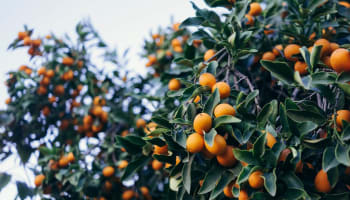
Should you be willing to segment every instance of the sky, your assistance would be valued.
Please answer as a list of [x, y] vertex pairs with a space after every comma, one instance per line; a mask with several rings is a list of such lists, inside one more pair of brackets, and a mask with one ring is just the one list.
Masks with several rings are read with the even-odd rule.
[[[180, 22], [190, 16], [194, 16], [195, 13], [191, 5], [189, 0], [136, 0], [132, 1], [126, 0], [62, 0], [58, 1], [38, 0], [15, 0], [7, 1], [3, 0], [0, 4], [0, 83], [0, 109], [6, 108], [4, 101], [7, 97], [4, 83], [7, 71], [17, 70], [20, 65], [28, 64], [28, 58], [25, 48], [20, 50], [12, 51], [7, 51], [7, 47], [17, 36], [18, 31], [23, 30], [23, 25], [26, 24], [31, 28], [35, 28], [35, 35], [44, 36], [52, 32], [59, 36], [65, 33], [73, 35], [77, 23], [83, 19], [90, 19], [92, 23], [107, 44], [120, 50], [131, 48], [129, 56], [130, 60], [128, 67], [134, 70], [144, 69], [145, 62], [140, 61], [139, 54], [141, 50], [144, 38], [149, 36], [150, 31], [156, 31], [159, 26], [168, 26], [172, 16], [175, 22]], [[5, 172], [13, 175], [12, 179], [9, 185], [0, 192], [0, 199], [9, 200], [15, 197], [17, 192], [15, 184], [16, 179], [22, 181], [34, 186], [33, 182], [34, 178], [32, 173], [19, 164], [19, 157], [12, 156], [4, 162], [0, 163], [0, 172]], [[33, 167], [36, 161], [35, 157], [31, 156], [28, 167]], [[204, 7], [203, 0], [191, 0], [200, 7]]]

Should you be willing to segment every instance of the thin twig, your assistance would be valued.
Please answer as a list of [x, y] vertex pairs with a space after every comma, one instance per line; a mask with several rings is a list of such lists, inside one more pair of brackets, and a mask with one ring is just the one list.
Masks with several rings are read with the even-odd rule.
[[[248, 77], [241, 73], [237, 70], [234, 72], [239, 76], [243, 78], [244, 78], [244, 79], [246, 82], [248, 86], [250, 91], [252, 92], [254, 91], [254, 87], [250, 81]], [[258, 113], [261, 109], [260, 104], [259, 106], [258, 96], [254, 98], [255, 103], [257, 108]]]

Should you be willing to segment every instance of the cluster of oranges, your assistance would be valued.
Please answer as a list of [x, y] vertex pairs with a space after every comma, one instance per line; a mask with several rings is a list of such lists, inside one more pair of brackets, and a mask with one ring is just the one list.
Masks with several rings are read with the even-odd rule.
[[25, 31], [23, 32], [19, 32], [18, 35], [18, 40], [22, 41], [24, 46], [29, 46], [30, 48], [28, 50], [28, 54], [32, 56], [38, 55], [42, 55], [39, 48], [41, 44], [41, 39], [31, 39], [29, 32]]
[[249, 9], [249, 10], [248, 14], [245, 15], [247, 22], [246, 20], [246, 25], [254, 25], [254, 17], [259, 16], [262, 12], [262, 8], [260, 4], [256, 2], [254, 2], [250, 4]]

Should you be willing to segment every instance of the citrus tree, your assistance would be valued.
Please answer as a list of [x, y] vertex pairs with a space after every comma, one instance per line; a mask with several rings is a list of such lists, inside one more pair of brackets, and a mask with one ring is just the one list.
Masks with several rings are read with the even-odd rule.
[[[22, 183], [17, 183], [21, 198], [32, 196], [36, 193], [48, 198], [99, 199], [325, 199], [349, 199], [350, 181], [350, 113], [349, 106], [350, 84], [349, 20], [350, 4], [344, 1], [328, 0], [245, 1], [225, 0], [204, 0], [209, 8], [200, 8], [192, 3], [196, 13], [182, 22], [157, 31], [145, 41], [142, 56], [147, 59], [148, 75], [125, 77], [126, 72], [122, 70], [126, 63], [118, 53], [109, 49], [89, 23], [77, 24], [77, 43], [50, 35], [45, 39], [32, 39], [32, 31], [27, 29], [20, 33], [10, 48], [28, 47], [33, 60], [33, 67], [23, 66], [16, 72], [10, 72], [7, 83], [11, 98], [7, 100], [8, 108], [2, 112], [2, 122], [5, 127], [1, 142], [3, 159], [10, 155], [14, 145], [24, 164], [31, 154], [38, 155], [38, 167], [33, 170], [37, 173], [34, 190]], [[115, 64], [115, 70], [109, 73], [97, 70], [90, 53], [96, 48], [102, 49], [105, 63]], [[1, 174], [3, 182], [10, 180], [8, 174]], [[222, 7], [227, 10], [218, 12], [217, 7]]]

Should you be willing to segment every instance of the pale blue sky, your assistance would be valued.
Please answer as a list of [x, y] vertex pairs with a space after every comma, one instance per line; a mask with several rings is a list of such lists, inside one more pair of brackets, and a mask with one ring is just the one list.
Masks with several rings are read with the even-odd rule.
[[[25, 49], [13, 52], [5, 50], [17, 35], [18, 31], [23, 30], [23, 24], [27, 24], [31, 28], [35, 28], [35, 33], [44, 36], [48, 33], [55, 32], [57, 36], [66, 33], [72, 34], [74, 30], [76, 23], [85, 18], [89, 18], [102, 37], [109, 45], [124, 49], [131, 47], [129, 67], [135, 70], [139, 68], [143, 70], [145, 62], [140, 61], [138, 54], [141, 50], [142, 42], [145, 37], [149, 36], [149, 32], [156, 29], [160, 26], [164, 26], [169, 25], [171, 15], [177, 22], [195, 14], [189, 0], [136, 0], [132, 1], [128, 0], [62, 0], [58, 1], [48, 0], [2, 0], [0, 3], [0, 76], [0, 107], [2, 110], [5, 106], [4, 102], [7, 97], [4, 84], [6, 72], [17, 69], [21, 64], [28, 64], [28, 57]], [[6, 172], [13, 175], [10, 185], [0, 192], [0, 199], [13, 199], [16, 194], [15, 180], [25, 181], [33, 186], [33, 177], [29, 170], [27, 170], [29, 177], [25, 175], [23, 168], [19, 166], [19, 160], [15, 157], [11, 157], [10, 159], [0, 164], [0, 172]], [[203, 0], [192, 0], [200, 7], [204, 6]], [[35, 159], [33, 156], [30, 161], [31, 166], [35, 165]]]

